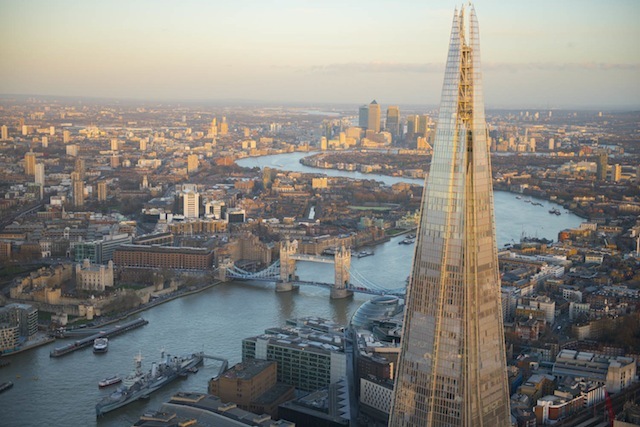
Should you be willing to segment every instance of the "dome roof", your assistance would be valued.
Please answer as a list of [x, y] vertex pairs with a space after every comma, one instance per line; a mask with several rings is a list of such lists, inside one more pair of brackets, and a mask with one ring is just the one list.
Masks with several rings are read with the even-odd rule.
[[392, 317], [401, 311], [403, 306], [400, 302], [400, 298], [390, 295], [376, 297], [362, 304], [356, 311], [352, 317], [351, 322], [352, 326], [359, 329], [370, 329], [373, 321]]

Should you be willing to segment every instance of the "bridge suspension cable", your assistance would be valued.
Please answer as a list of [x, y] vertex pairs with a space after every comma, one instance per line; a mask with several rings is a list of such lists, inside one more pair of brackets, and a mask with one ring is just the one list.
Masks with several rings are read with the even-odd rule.
[[376, 284], [365, 277], [356, 269], [352, 267], [350, 271], [353, 285], [354, 284], [357, 286], [361, 286], [372, 291], [376, 291], [385, 294], [396, 294], [394, 295], [402, 294], [406, 291], [404, 287], [392, 289], [386, 288], [377, 284]]
[[248, 271], [243, 269], [239, 267], [234, 264], [233, 267], [228, 268], [226, 273], [228, 277], [247, 280], [258, 279], [269, 279], [276, 280], [279, 278], [280, 270], [280, 261], [278, 260], [272, 264], [268, 267], [262, 270], [255, 272]]

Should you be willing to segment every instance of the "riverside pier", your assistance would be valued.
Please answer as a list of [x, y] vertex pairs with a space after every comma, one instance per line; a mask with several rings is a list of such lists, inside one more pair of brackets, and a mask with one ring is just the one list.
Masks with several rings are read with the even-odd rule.
[[92, 345], [95, 339], [103, 337], [106, 338], [113, 337], [145, 325], [149, 323], [148, 321], [142, 318], [138, 318], [122, 324], [112, 326], [95, 334], [78, 340], [63, 347], [56, 348], [50, 352], [50, 357], [59, 357], [68, 354], [72, 352]]

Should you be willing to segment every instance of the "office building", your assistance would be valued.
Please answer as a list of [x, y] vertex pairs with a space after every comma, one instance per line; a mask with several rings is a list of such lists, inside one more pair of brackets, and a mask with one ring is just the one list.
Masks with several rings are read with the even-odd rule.
[[80, 242], [74, 246], [75, 262], [81, 262], [86, 259], [93, 263], [101, 263], [101, 241], [99, 240], [97, 241], [87, 242]]
[[215, 200], [208, 200], [205, 204], [205, 217], [217, 219], [223, 219], [225, 215], [226, 211], [225, 201]]
[[361, 413], [366, 414], [368, 417], [377, 419], [381, 422], [388, 422], [388, 418], [392, 403], [393, 389], [393, 383], [388, 380], [383, 380], [373, 377], [360, 377], [360, 391], [359, 400]]
[[191, 190], [187, 190], [182, 193], [183, 199], [183, 214], [185, 218], [199, 218], [199, 193], [195, 191]]
[[72, 172], [71, 175], [72, 186], [73, 204], [74, 207], [82, 207], [84, 204], [84, 183], [80, 176], [78, 172]]
[[196, 154], [189, 154], [187, 158], [187, 173], [192, 173], [197, 171], [198, 169], [199, 164], [198, 155]]
[[429, 116], [427, 115], [418, 115], [420, 116], [416, 116], [417, 120], [416, 127], [416, 133], [422, 135], [420, 136], [424, 136], [428, 134], [428, 130]]
[[222, 121], [220, 124], [219, 134], [223, 136], [227, 135], [228, 133], [228, 124], [226, 120], [226, 117], [222, 117]]
[[76, 243], [74, 247], [74, 258], [76, 262], [82, 262], [86, 259], [90, 260], [91, 263], [103, 264], [113, 259], [115, 249], [121, 245], [132, 243], [132, 237], [124, 232], [119, 234], [115, 234], [105, 236], [101, 239], [92, 241], [87, 241]]
[[528, 318], [543, 319], [548, 325], [553, 325], [555, 321], [555, 316], [556, 306], [555, 301], [547, 296], [537, 296], [535, 297], [525, 297], [520, 299], [516, 308], [515, 316], [522, 318]]
[[410, 283], [408, 287], [401, 350], [389, 426], [510, 426], [509, 398], [496, 242], [492, 182], [481, 81], [478, 25], [474, 8], [470, 6], [455, 12], [453, 21], [431, 170], [425, 189]]
[[98, 201], [105, 201], [107, 200], [108, 192], [107, 182], [103, 180], [104, 181], [99, 181], [97, 184], [97, 197]]
[[85, 163], [84, 159], [78, 158], [75, 161], [75, 166], [74, 170], [78, 173], [80, 179], [83, 180], [85, 179]]
[[598, 154], [597, 159], [596, 165], [597, 167], [596, 176], [598, 180], [602, 181], [606, 180], [607, 176], [608, 164], [608, 156], [606, 152], [602, 152]]
[[619, 182], [622, 178], [622, 166], [619, 164], [614, 164], [608, 167], [608, 173], [607, 177], [609, 181], [615, 182]]
[[70, 135], [70, 131], [66, 130], [64, 130], [63, 133], [63, 142], [64, 144], [68, 144], [69, 143], [71, 139]]
[[12, 351], [18, 348], [20, 344], [20, 339], [19, 326], [16, 324], [11, 324], [4, 322], [0, 322], [0, 352], [3, 353]]
[[35, 165], [34, 180], [35, 184], [40, 187], [39, 188], [39, 193], [40, 199], [42, 199], [44, 194], [45, 178], [45, 171], [44, 164], [42, 163], [38, 163]]
[[277, 377], [278, 381], [305, 391], [314, 391], [328, 386], [346, 375], [346, 366], [347, 360], [344, 351], [343, 333], [323, 332], [312, 329], [306, 326], [299, 327], [287, 326], [282, 328], [271, 328], [262, 335], [244, 339], [242, 345], [242, 360], [253, 359], [267, 360], [277, 362]]
[[358, 126], [363, 129], [367, 129], [368, 127], [369, 108], [368, 105], [363, 105], [359, 107], [359, 117]]
[[217, 119], [214, 117], [212, 120], [209, 131], [208, 136], [208, 137], [213, 138], [217, 137], [218, 131]]
[[1, 128], [0, 135], [0, 139], [4, 140], [8, 140], [8, 127], [5, 125], [4, 124]]
[[385, 128], [392, 136], [394, 143], [400, 138], [400, 114], [398, 106], [389, 106], [387, 110], [387, 115], [386, 119]]
[[29, 338], [35, 335], [38, 331], [38, 309], [32, 305], [17, 303], [12, 303], [0, 308], [0, 325], [6, 324], [17, 327], [18, 336], [26, 338]]
[[376, 133], [380, 132], [381, 126], [381, 114], [380, 105], [374, 100], [368, 105], [368, 121], [367, 130], [372, 131]]
[[411, 115], [407, 116], [407, 124], [406, 139], [407, 141], [411, 141], [415, 140], [416, 134], [417, 134], [418, 118], [420, 116], [414, 115]]
[[580, 352], [573, 350], [563, 349], [557, 356], [552, 371], [553, 375], [563, 381], [566, 377], [580, 378], [605, 384], [608, 392], [617, 393], [632, 384], [635, 380], [637, 372], [636, 361], [632, 357], [612, 356], [603, 356], [588, 352]]
[[67, 155], [74, 157], [78, 155], [78, 146], [75, 144], [70, 144], [66, 146], [65, 150]]
[[25, 167], [24, 165], [25, 174], [33, 176], [35, 174], [36, 154], [32, 151], [30, 151], [25, 154]]
[[49, 140], [48, 137], [44, 136], [41, 138], [41, 142], [42, 148], [48, 148], [48, 144]]
[[246, 220], [246, 213], [244, 209], [236, 208], [229, 208], [226, 212], [226, 216], [227, 222], [232, 223], [244, 223]]

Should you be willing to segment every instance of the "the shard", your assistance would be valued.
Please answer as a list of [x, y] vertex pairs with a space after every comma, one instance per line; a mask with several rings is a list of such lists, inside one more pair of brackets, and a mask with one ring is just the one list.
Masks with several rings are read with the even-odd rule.
[[432, 162], [423, 197], [421, 216], [410, 283], [407, 292], [403, 337], [389, 426], [510, 426], [508, 387], [496, 243], [491, 169], [481, 83], [478, 25], [474, 9], [464, 7], [454, 14]]

